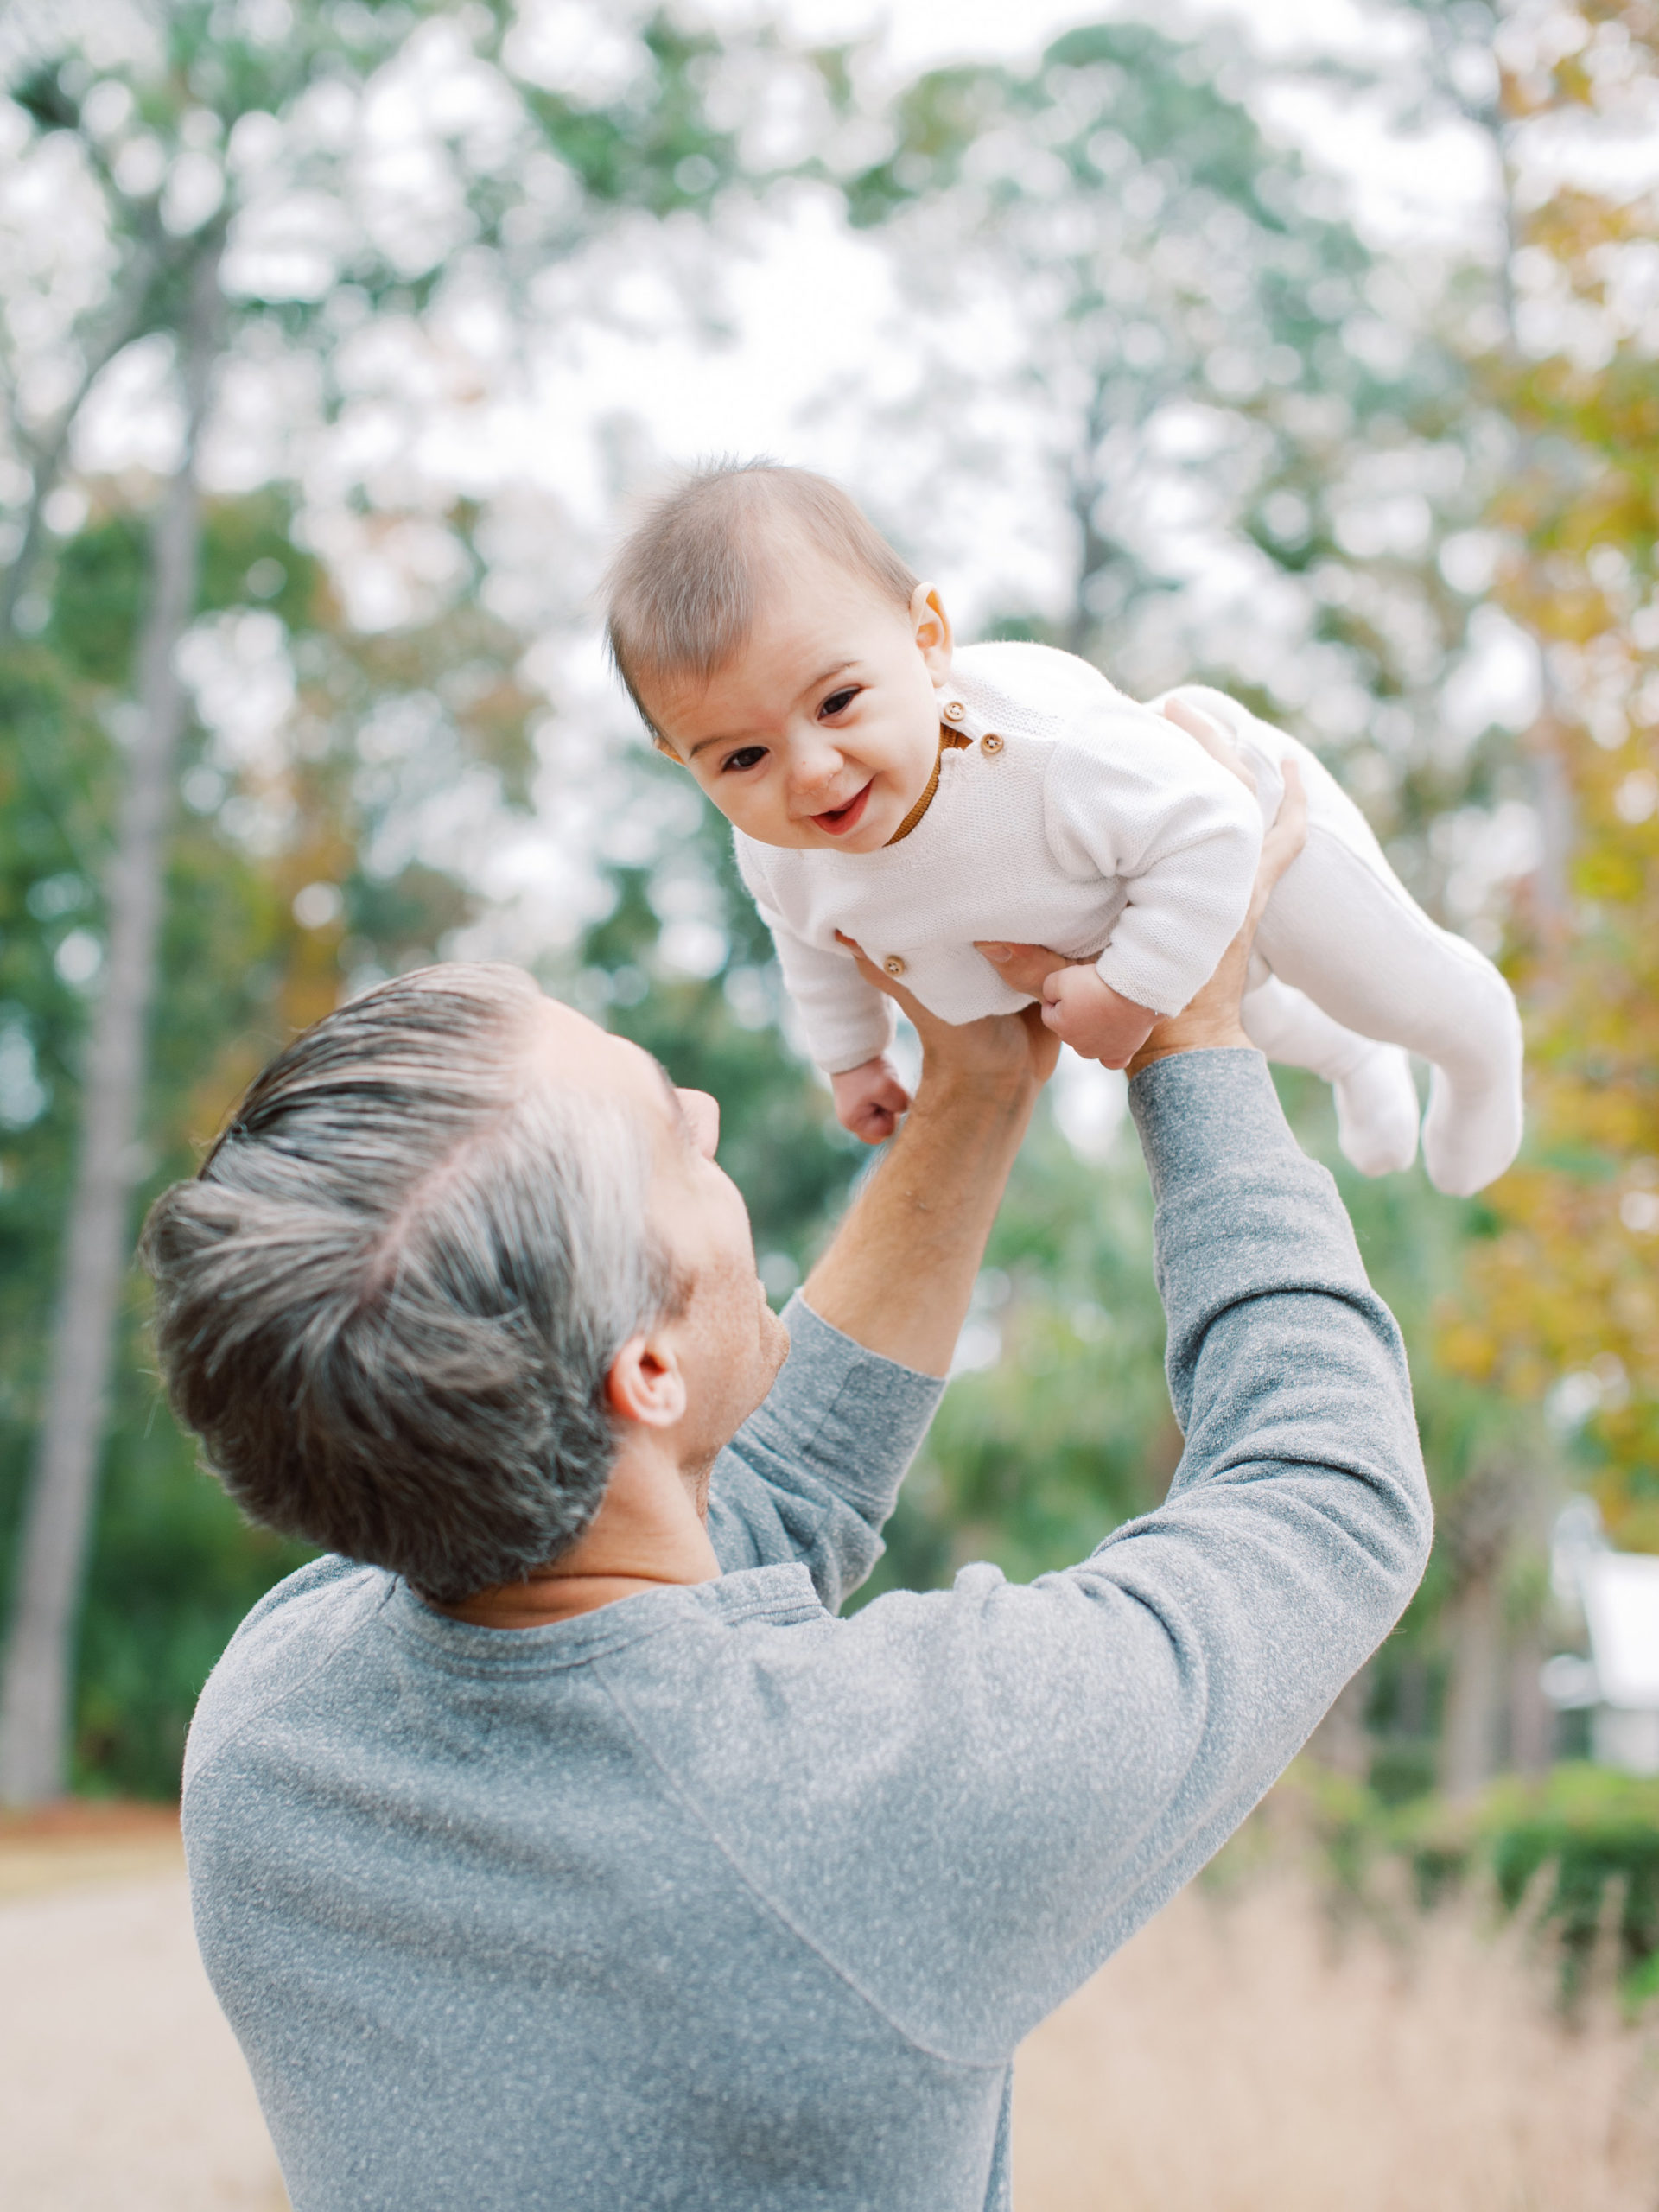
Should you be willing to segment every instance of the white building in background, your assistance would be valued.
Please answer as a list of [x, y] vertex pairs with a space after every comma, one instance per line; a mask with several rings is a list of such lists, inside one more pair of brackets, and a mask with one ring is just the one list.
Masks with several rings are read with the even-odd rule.
[[1559, 1710], [1589, 1710], [1592, 1755], [1597, 1763], [1638, 1775], [1659, 1774], [1659, 1556], [1617, 1553], [1609, 1547], [1592, 1502], [1579, 1498], [1557, 1520], [1552, 1547], [1552, 1581], [1558, 1601], [1583, 1615], [1590, 1656], [1560, 1655], [1546, 1662], [1541, 1676], [1545, 1694]]

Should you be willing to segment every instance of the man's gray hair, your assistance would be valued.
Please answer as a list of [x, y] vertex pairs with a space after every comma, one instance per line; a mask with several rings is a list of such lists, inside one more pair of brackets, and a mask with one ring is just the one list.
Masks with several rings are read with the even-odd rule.
[[261, 1523], [405, 1576], [423, 1593], [444, 1601], [518, 1578], [569, 1548], [597, 1510], [617, 1443], [604, 1392], [608, 1367], [630, 1335], [683, 1304], [684, 1287], [647, 1223], [652, 1143], [643, 1118], [531, 1061], [537, 986], [507, 966], [456, 963], [417, 971], [366, 992], [297, 1038], [255, 1081], [195, 1178], [168, 1189], [151, 1209], [140, 1252], [156, 1284], [157, 1336], [172, 1403], [229, 1493]]

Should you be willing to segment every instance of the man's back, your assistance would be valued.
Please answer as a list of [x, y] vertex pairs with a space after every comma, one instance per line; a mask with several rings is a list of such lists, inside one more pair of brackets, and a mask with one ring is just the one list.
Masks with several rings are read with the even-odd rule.
[[1260, 1059], [1241, 1052], [1188, 1056], [1148, 1070], [1134, 1093], [1157, 1186], [1173, 1394], [1189, 1448], [1167, 1505], [1065, 1573], [1020, 1589], [976, 1567], [947, 1592], [886, 1598], [846, 1622], [823, 1608], [861, 1574], [936, 1391], [796, 1309], [796, 1350], [776, 1389], [720, 1465], [709, 1524], [726, 1574], [524, 1632], [473, 1628], [434, 1611], [385, 1573], [326, 1560], [284, 1586], [245, 1626], [204, 1695], [187, 1768], [186, 1827], [203, 1957], [251, 2063], [298, 2212], [392, 2208], [845, 2207], [969, 2212], [1007, 2202], [1007, 2092], [1015, 2044], [1196, 1870], [1258, 1796], [1402, 1605], [1422, 1566], [1427, 1515], [1398, 1336], [1367, 1287], [1330, 1180], [1294, 1149]]
[[732, 1790], [699, 1798], [651, 1740], [665, 1705], [695, 1694], [715, 1730], [766, 1693], [782, 1640], [814, 1617], [833, 1634], [803, 1567], [761, 1568], [515, 1637], [443, 1620], [380, 1573], [328, 1562], [308, 1572], [269, 1624], [290, 1612], [309, 1659], [248, 1652], [237, 1690], [272, 1689], [259, 1725], [208, 1756], [191, 1787], [189, 1830], [201, 1947], [251, 2062], [297, 2206], [380, 2206], [976, 2204], [988, 2196], [1007, 2068], [959, 2064], [918, 2049], [764, 1891], [744, 1862], [793, 1861], [808, 1889], [814, 1843], [805, 1807], [746, 1803]]

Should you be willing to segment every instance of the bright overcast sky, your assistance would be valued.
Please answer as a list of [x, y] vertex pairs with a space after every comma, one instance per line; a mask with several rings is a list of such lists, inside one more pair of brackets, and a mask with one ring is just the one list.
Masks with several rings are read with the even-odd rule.
[[[915, 372], [909, 321], [880, 241], [839, 224], [826, 197], [808, 195], [735, 253], [721, 272], [722, 302], [735, 328], [735, 342], [715, 350], [594, 330], [574, 344], [531, 416], [512, 427], [513, 462], [565, 496], [588, 486], [601, 499], [592, 425], [597, 415], [631, 414], [660, 452], [680, 461], [714, 452], [766, 450], [860, 482], [871, 462], [847, 447], [866, 397], [893, 397]], [[1490, 189], [1484, 149], [1474, 132], [1440, 133], [1427, 149], [1392, 134], [1378, 111], [1356, 111], [1317, 85], [1294, 85], [1262, 118], [1268, 128], [1351, 178], [1363, 226], [1387, 243], [1466, 238], [1479, 224]], [[772, 0], [796, 35], [823, 41], [869, 35], [885, 24], [887, 62], [897, 78], [951, 60], [993, 57], [1020, 64], [1070, 26], [1131, 11], [1105, 0]], [[1202, 39], [1205, 23], [1234, 18], [1259, 48], [1286, 60], [1354, 48], [1363, 41], [1375, 60], [1389, 30], [1351, 0], [1190, 0], [1160, 22]], [[718, 25], [753, 20], [756, 0], [702, 0], [701, 13]], [[973, 602], [986, 579], [972, 556], [952, 582]], [[1022, 590], [1039, 604], [1047, 596], [1040, 573], [1028, 575]], [[1008, 536], [996, 524], [987, 534], [1006, 548]]]
[[[1276, 101], [1263, 119], [1300, 143], [1309, 155], [1352, 179], [1361, 224], [1393, 243], [1424, 234], [1445, 240], [1478, 221], [1492, 186], [1486, 151], [1472, 133], [1442, 128], [1428, 140], [1404, 141], [1384, 128], [1380, 117], [1316, 91], [1312, 96]], [[1029, 60], [1070, 27], [1115, 16], [1147, 19], [1154, 10], [1111, 0], [776, 0], [772, 9], [801, 35], [826, 40], [869, 35], [886, 27], [886, 52], [896, 74], [975, 58]], [[1361, 6], [1357, 0], [1175, 0], [1154, 12], [1160, 29], [1200, 37], [1206, 24], [1225, 22], [1240, 28], [1260, 54], [1282, 62], [1320, 56], [1349, 56], [1374, 64], [1392, 47], [1410, 46], [1416, 34], [1403, 14]], [[753, 16], [750, 0], [702, 0], [704, 12], [715, 22], [735, 22]]]
[[[893, 59], [900, 66], [916, 67], [982, 55], [1015, 58], [1034, 53], [1067, 28], [1117, 11], [1094, 0], [786, 0], [781, 13], [792, 26], [806, 35], [828, 39], [866, 34], [886, 22]], [[1273, 51], [1307, 47], [1328, 50], [1356, 44], [1368, 34], [1365, 20], [1350, 0], [1198, 0], [1184, 10], [1191, 21], [1230, 15], [1247, 22], [1258, 43]], [[709, 0], [709, 13], [737, 14], [741, 0]]]

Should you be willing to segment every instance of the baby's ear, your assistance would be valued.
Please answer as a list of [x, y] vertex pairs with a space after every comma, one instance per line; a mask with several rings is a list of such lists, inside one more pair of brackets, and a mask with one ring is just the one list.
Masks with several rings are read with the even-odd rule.
[[909, 612], [916, 642], [935, 683], [941, 683], [949, 678], [953, 654], [953, 631], [938, 588], [925, 582], [918, 584], [912, 596]]

